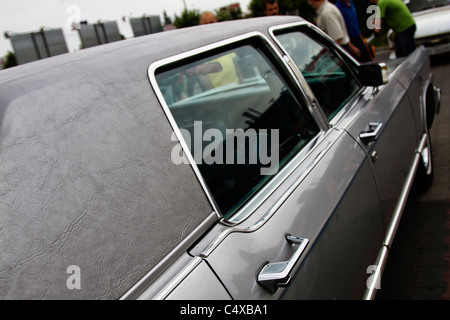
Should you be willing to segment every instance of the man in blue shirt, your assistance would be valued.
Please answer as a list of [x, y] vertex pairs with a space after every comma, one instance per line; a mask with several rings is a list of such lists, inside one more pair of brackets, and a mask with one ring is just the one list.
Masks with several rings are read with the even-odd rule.
[[364, 42], [360, 29], [356, 10], [354, 5], [353, 0], [338, 0], [335, 5], [336, 5], [342, 14], [347, 28], [348, 34], [350, 38], [350, 42], [359, 49], [360, 53], [361, 53], [359, 57], [354, 57], [360, 62], [367, 62], [371, 60], [367, 47]]

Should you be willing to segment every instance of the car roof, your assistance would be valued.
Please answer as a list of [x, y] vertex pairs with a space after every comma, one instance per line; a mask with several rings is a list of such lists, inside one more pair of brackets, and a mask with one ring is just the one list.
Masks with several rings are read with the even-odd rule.
[[135, 65], [139, 64], [148, 65], [156, 61], [184, 52], [250, 32], [257, 31], [268, 35], [268, 29], [273, 26], [296, 22], [305, 21], [299, 16], [272, 16], [237, 20], [184, 28], [137, 37], [84, 49], [74, 52], [32, 62], [13, 68], [2, 70], [0, 74], [0, 86], [12, 79], [17, 79], [23, 76], [29, 76], [45, 70], [50, 70], [57, 72], [53, 69], [69, 64], [74, 68], [79, 68], [85, 66], [89, 68], [101, 68], [105, 66], [110, 66], [113, 62], [117, 68], [128, 68], [130, 64]]
[[[147, 73], [148, 68], [154, 61], [251, 31], [267, 32], [268, 27], [302, 20], [298, 17], [269, 17], [234, 21], [176, 30], [104, 45], [30, 63], [0, 72], [0, 252], [0, 299], [118, 299], [157, 265], [206, 219], [214, 222], [217, 218], [190, 165], [176, 165], [169, 160], [176, 141], [171, 141], [172, 129], [152, 90]], [[79, 266], [82, 290], [69, 290], [67, 284], [69, 266]]]

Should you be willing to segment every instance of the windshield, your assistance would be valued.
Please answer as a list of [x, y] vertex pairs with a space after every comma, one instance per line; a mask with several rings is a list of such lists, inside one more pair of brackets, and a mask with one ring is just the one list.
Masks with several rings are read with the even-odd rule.
[[450, 0], [406, 0], [405, 2], [412, 13], [413, 12], [422, 11], [422, 10], [443, 6], [448, 5], [450, 4]]

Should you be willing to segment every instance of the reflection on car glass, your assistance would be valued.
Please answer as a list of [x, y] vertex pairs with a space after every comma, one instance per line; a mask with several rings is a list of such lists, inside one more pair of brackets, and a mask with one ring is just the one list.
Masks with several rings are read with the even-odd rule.
[[348, 101], [359, 89], [359, 85], [341, 59], [332, 52], [306, 35], [300, 32], [292, 32], [284, 34], [278, 35], [277, 38], [286, 50], [301, 72], [314, 94], [326, 116], [330, 120], [335, 116]]
[[278, 172], [280, 168], [296, 154], [319, 130], [304, 106], [296, 98], [284, 79], [280, 75], [276, 68], [257, 50], [253, 46], [247, 45], [182, 65], [156, 75], [157, 81], [166, 102], [189, 148], [191, 154], [221, 211], [225, 216], [229, 216], [235, 212]]

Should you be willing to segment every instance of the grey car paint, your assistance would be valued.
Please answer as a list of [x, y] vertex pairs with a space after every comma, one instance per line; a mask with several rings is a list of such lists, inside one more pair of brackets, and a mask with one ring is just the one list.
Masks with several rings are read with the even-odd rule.
[[[147, 41], [125, 42], [67, 55], [2, 71], [0, 75], [0, 226], [0, 246], [2, 253], [0, 272], [0, 298], [5, 299], [118, 299], [189, 236], [213, 211], [191, 168], [184, 166], [175, 166], [169, 161], [171, 148], [175, 143], [170, 141], [171, 128], [149, 85], [146, 71], [152, 60], [146, 53], [151, 51], [152, 43]], [[66, 284], [69, 275], [66, 270], [72, 265], [80, 266], [81, 290], [69, 290]]]
[[[424, 130], [416, 103], [406, 101], [414, 98], [383, 96], [395, 91], [404, 94], [410, 86], [406, 75], [417, 75], [402, 65], [395, 71], [396, 78], [375, 94], [371, 88], [361, 90], [360, 96], [346, 106], [338, 117], [343, 121], [331, 128], [321, 123], [322, 132], [285, 167], [268, 187], [261, 192], [240, 221], [221, 221], [193, 168], [173, 164], [170, 160], [170, 151], [176, 143], [169, 140], [173, 129], [147, 77], [148, 66], [167, 58], [202, 48], [249, 33], [259, 32], [275, 49], [277, 44], [269, 32], [270, 27], [293, 23], [305, 23], [299, 17], [271, 17], [189, 28], [120, 42], [36, 62], [0, 72], [0, 245], [3, 255], [0, 265], [0, 299], [115, 299], [216, 298], [220, 299], [343, 298], [362, 297], [365, 289], [366, 267], [374, 263], [388, 228], [383, 223], [384, 205], [379, 196], [380, 178], [376, 166], [391, 156], [387, 146], [380, 147], [379, 160], [374, 164], [369, 150], [357, 137], [371, 119], [371, 110], [385, 126], [382, 134], [401, 134], [399, 127], [390, 129], [389, 122], [405, 113], [417, 127], [407, 129], [414, 137], [400, 142], [412, 158]], [[286, 234], [307, 238], [309, 243], [291, 273], [291, 283], [287, 289], [280, 288], [273, 294], [266, 292], [255, 279], [266, 263], [288, 260], [297, 247], [286, 242]], [[67, 267], [77, 264], [81, 269], [82, 290], [69, 290]], [[420, 49], [413, 58], [417, 65], [426, 63], [426, 57]], [[429, 70], [423, 66], [421, 76], [429, 78]], [[383, 114], [373, 109], [391, 105]], [[294, 78], [295, 69], [284, 76]], [[403, 102], [396, 110], [397, 98]], [[324, 120], [319, 111], [314, 117]], [[401, 187], [405, 182], [395, 181]]]
[[[390, 80], [389, 84], [383, 87], [361, 92], [360, 97], [352, 103], [342, 121], [336, 124], [336, 128], [341, 128], [346, 134], [332, 140], [340, 151], [355, 147], [354, 162], [348, 161], [349, 151], [340, 163], [338, 153], [328, 149], [324, 160], [313, 153], [309, 155], [316, 161], [313, 173], [305, 178], [303, 173], [309, 171], [296, 168], [300, 172], [291, 174], [298, 180], [286, 190], [281, 186], [267, 201], [254, 211], [249, 219], [235, 228], [217, 233], [226, 234], [212, 248], [205, 244], [206, 249], [198, 254], [206, 259], [221, 279], [233, 298], [238, 299], [291, 298], [361, 298], [367, 290], [367, 281], [372, 263], [376, 263], [378, 254], [383, 251], [383, 236], [387, 230], [414, 159], [419, 141], [419, 132], [424, 130], [423, 121], [416, 128], [414, 116], [421, 118], [421, 108], [418, 95], [411, 97], [416, 103], [412, 106], [404, 88], [397, 79], [402, 73], [401, 68]], [[288, 260], [297, 249], [285, 241], [286, 233], [309, 239], [314, 249], [307, 248], [304, 259], [297, 262], [297, 266], [302, 264], [298, 271], [294, 268], [290, 285], [284, 293], [282, 289], [270, 294], [255, 283], [255, 276], [267, 262]], [[375, 143], [366, 144], [359, 139], [359, 134], [365, 131], [371, 122], [385, 123]], [[413, 60], [421, 61], [426, 60], [423, 50], [418, 50]], [[330, 189], [339, 189], [330, 198], [331, 203], [327, 203], [325, 196]], [[394, 150], [386, 146], [394, 141], [399, 147]], [[296, 199], [296, 205], [286, 205]], [[426, 64], [423, 71], [427, 79]], [[341, 173], [343, 167], [350, 171]], [[318, 144], [315, 149], [323, 151]], [[320, 171], [321, 164], [326, 167]], [[343, 258], [346, 263], [339, 263]], [[355, 179], [348, 181], [349, 176]], [[295, 219], [306, 219], [299, 222]], [[333, 182], [337, 185], [330, 187]], [[426, 81], [420, 85], [427, 85]], [[406, 64], [403, 68], [406, 73]]]
[[[253, 275], [257, 274], [266, 262], [275, 262], [288, 260], [296, 249], [285, 241], [286, 234], [309, 239], [310, 243], [302, 256], [305, 260], [310, 253], [309, 263], [321, 255], [313, 269], [305, 268], [300, 270], [310, 270], [306, 277], [298, 276], [288, 290], [295, 298], [342, 298], [352, 290], [356, 279], [355, 270], [360, 270], [359, 259], [366, 256], [368, 251], [377, 252], [371, 248], [374, 237], [381, 237], [383, 232], [375, 182], [365, 154], [347, 133], [333, 130], [328, 137], [321, 143], [314, 150], [271, 198], [252, 215], [258, 216], [273, 211], [273, 217], [262, 225], [252, 226], [251, 221], [247, 221], [249, 231], [236, 229], [212, 252], [206, 257], [234, 298], [239, 299], [251, 298], [256, 299], [280, 297], [284, 290], [280, 290], [274, 295], [269, 294], [255, 283]], [[340, 272], [346, 270], [349, 274], [345, 277], [333, 276], [331, 271]], [[327, 250], [317, 245], [322, 238], [329, 246]], [[315, 286], [303, 286], [300, 282], [307, 280], [314, 282]], [[304, 177], [305, 167], [313, 165], [314, 169]], [[344, 257], [346, 261], [345, 268], [338, 262]], [[230, 263], [226, 263], [222, 257], [230, 257]], [[334, 297], [333, 290], [343, 295]], [[349, 258], [348, 254], [354, 255], [354, 259]], [[347, 285], [343, 286], [343, 277]], [[345, 203], [340, 202], [345, 198]]]

